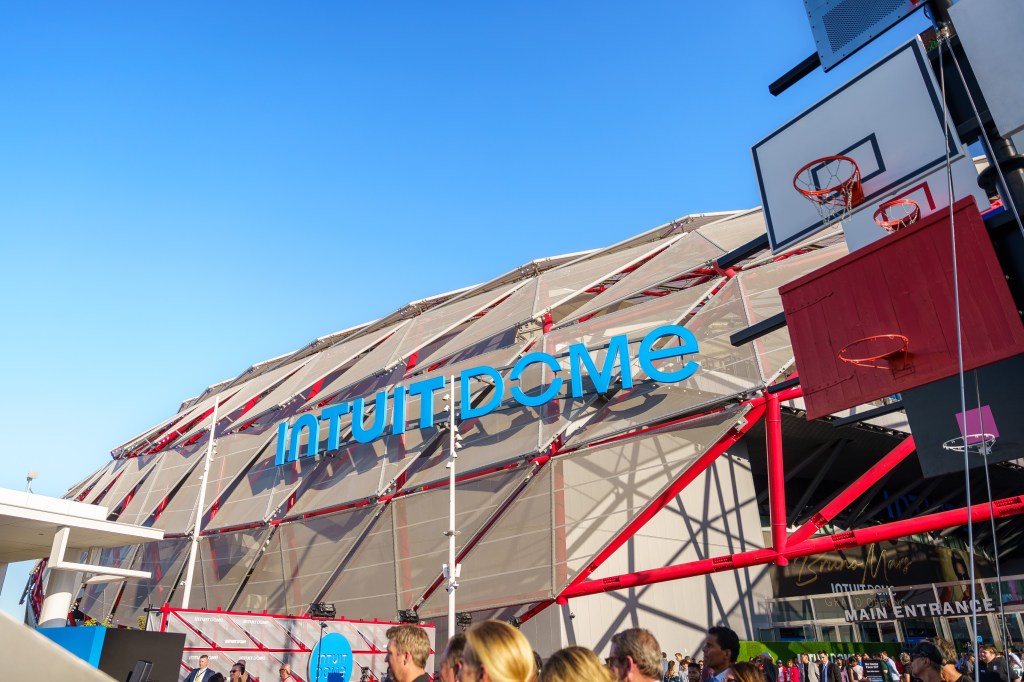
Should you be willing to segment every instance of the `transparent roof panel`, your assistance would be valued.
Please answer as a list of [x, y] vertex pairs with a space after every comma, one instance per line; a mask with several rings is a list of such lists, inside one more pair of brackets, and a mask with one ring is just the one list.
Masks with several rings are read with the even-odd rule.
[[119, 459], [110, 462], [103, 468], [102, 472], [92, 485], [92, 486], [84, 495], [81, 501], [92, 504], [97, 504], [104, 493], [112, 484], [116, 478], [126, 467], [128, 459]]
[[89, 474], [79, 482], [69, 488], [62, 498], [72, 500], [80, 496], [84, 496], [87, 492], [91, 490], [91, 485], [100, 479], [108, 469], [112, 468], [112, 462], [108, 463]]
[[573, 313], [578, 318], [601, 310], [609, 306], [687, 273], [723, 255], [724, 251], [697, 232], [693, 232], [682, 236], [673, 242], [663, 251], [589, 301]]
[[562, 589], [573, 579], [659, 495], [729, 430], [740, 416], [748, 410], [744, 407], [725, 410], [649, 436], [624, 441], [555, 458], [550, 463], [554, 476], [555, 572], [558, 590]]
[[[317, 409], [328, 405], [365, 396], [370, 396], [378, 390], [389, 385], [399, 382], [404, 373], [404, 366], [398, 366], [389, 370], [368, 371], [368, 366], [358, 369], [362, 362], [361, 358], [354, 366], [329, 379], [316, 394], [310, 397], [305, 393], [300, 397], [305, 400], [301, 406], [297, 400], [293, 408], [283, 412], [290, 417], [299, 411]], [[275, 421], [279, 421], [282, 417], [274, 415]]]
[[338, 613], [347, 617], [361, 619], [377, 618], [385, 620], [394, 618], [397, 608], [392, 508], [388, 506], [344, 562], [339, 573], [324, 595], [322, 601], [334, 604]]
[[587, 257], [578, 261], [553, 269], [539, 276], [532, 318], [536, 318], [574, 297], [582, 291], [609, 278], [624, 269], [642, 260], [664, 246], [660, 242], [642, 244], [612, 253]]
[[295, 506], [288, 510], [281, 511], [290, 518], [327, 508], [373, 497], [377, 492], [382, 480], [382, 460], [386, 457], [387, 439], [379, 439], [369, 444], [355, 444], [341, 450], [334, 456], [324, 457], [319, 467], [312, 471], [298, 493]]
[[767, 264], [741, 272], [738, 277], [743, 295], [747, 303], [747, 309], [751, 324], [755, 324], [782, 312], [781, 298], [778, 292], [779, 287], [822, 267], [847, 254], [846, 244], [838, 244], [831, 247], [810, 252]]
[[270, 411], [276, 410], [322, 379], [341, 369], [345, 365], [367, 349], [393, 333], [397, 325], [391, 325], [375, 332], [358, 336], [325, 348], [310, 357], [304, 367], [272, 390], [251, 413], [246, 415], [242, 422], [247, 422], [265, 415]]
[[[339, 562], [349, 551], [378, 510], [373, 505], [340, 513], [316, 517], [293, 523], [281, 524], [236, 602], [234, 608], [243, 611], [278, 613], [296, 615], [304, 613], [334, 572]], [[345, 615], [339, 608], [339, 615]]]
[[275, 466], [276, 446], [263, 449], [261, 456], [241, 477], [226, 498], [220, 502], [216, 512], [204, 528], [209, 529], [226, 528], [243, 524], [268, 520], [273, 517], [279, 506], [286, 502], [288, 497], [311, 473], [320, 463], [317, 458], [301, 457], [295, 461], [279, 466]]
[[[778, 288], [785, 284], [822, 267], [848, 253], [844, 242], [834, 246], [787, 258], [741, 272], [738, 277], [740, 287], [742, 291], [750, 324], [755, 324], [783, 312]], [[757, 354], [764, 377], [769, 382], [793, 362], [792, 348], [787, 329], [783, 328], [758, 339], [751, 344]]]
[[589, 349], [596, 349], [607, 345], [611, 337], [626, 334], [631, 341], [640, 340], [650, 331], [662, 325], [676, 324], [691, 312], [698, 303], [709, 295], [711, 291], [721, 280], [705, 286], [682, 290], [641, 304], [572, 325], [562, 325], [541, 337], [544, 352], [557, 356], [568, 353], [569, 347], [576, 343], [582, 343]]
[[762, 210], [759, 208], [742, 214], [706, 225], [696, 231], [726, 252], [739, 247], [762, 235], [767, 234]]
[[383, 366], [390, 367], [404, 361], [414, 352], [435, 339], [439, 338], [466, 320], [505, 297], [513, 289], [523, 285], [518, 284], [504, 285], [495, 290], [467, 297], [460, 298], [424, 312], [411, 320], [402, 336], [401, 343], [396, 346]]
[[[538, 407], [514, 406], [502, 408], [481, 417], [460, 422], [460, 429], [463, 439], [458, 451], [457, 470], [462, 474], [486, 470], [530, 455], [547, 446], [555, 436], [568, 425], [570, 417], [580, 411], [594, 399], [591, 395], [580, 399], [557, 399]], [[436, 483], [447, 478], [448, 438], [444, 433], [439, 439], [439, 447], [427, 458], [418, 462], [411, 468], [406, 485], [407, 489]]]
[[537, 293], [537, 278], [535, 277], [524, 284], [480, 318], [474, 321], [463, 331], [427, 357], [418, 359], [421, 365], [429, 366], [454, 354], [482, 343], [517, 325], [533, 318], [533, 306]]
[[178, 484], [205, 455], [205, 448], [192, 447], [179, 450], [172, 449], [154, 455], [158, 460], [153, 472], [146, 478], [117, 519], [120, 523], [143, 524]]
[[[448, 544], [443, 533], [449, 528], [449, 497], [448, 486], [397, 498], [392, 501], [395, 529], [394, 538], [400, 609], [410, 609], [441, 574], [441, 565], [447, 562]], [[457, 483], [456, 488], [456, 527], [460, 533], [456, 539], [456, 552], [461, 552], [467, 542], [473, 539], [486, 522], [524, 477], [522, 471], [510, 471]]]
[[118, 602], [113, 623], [133, 628], [139, 628], [139, 619], [146, 615], [145, 609], [150, 606], [157, 608], [168, 602], [186, 561], [190, 542], [188, 538], [176, 538], [141, 545], [132, 565], [133, 570], [149, 571], [152, 575], [149, 579], [132, 579], [124, 582], [124, 590]]
[[738, 282], [734, 278], [693, 317], [685, 325], [698, 340], [699, 354], [660, 360], [655, 364], [663, 371], [674, 371], [692, 359], [701, 365], [694, 375], [682, 382], [662, 384], [648, 379], [638, 366], [634, 365], [634, 388], [619, 392], [601, 406], [589, 424], [571, 437], [570, 443], [589, 442], [671, 417], [686, 414], [754, 390], [764, 383], [752, 346], [733, 347], [728, 339], [734, 332], [749, 326]]
[[131, 458], [127, 460], [121, 474], [101, 500], [103, 505], [113, 512], [117, 507], [138, 486], [154, 467], [159, 460], [161, 454], [150, 454]]
[[[462, 567], [457, 596], [458, 610], [472, 611], [535, 601], [552, 597], [552, 513], [552, 480], [550, 467], [544, 467], [461, 561]], [[439, 588], [418, 609], [422, 617], [439, 617], [447, 613], [447, 593]]]
[[218, 430], [223, 429], [232, 418], [237, 418], [246, 407], [249, 402], [267, 393], [300, 370], [307, 364], [308, 360], [297, 361], [265, 372], [241, 385], [238, 390], [232, 397], [218, 405]]
[[[198, 557], [190, 599], [190, 608], [207, 610], [230, 609], [234, 596], [271, 532], [269, 527], [201, 537], [198, 548]], [[177, 589], [172, 598], [172, 606], [180, 607], [184, 589]]]
[[[102, 623], [112, 611], [118, 594], [120, 593], [123, 582], [118, 581], [111, 583], [87, 584], [79, 607], [86, 615]], [[131, 564], [139, 545], [97, 549], [90, 550], [88, 563], [107, 567], [120, 568], [126, 568]]]
[[[256, 457], [264, 447], [276, 447], [276, 433], [269, 436], [244, 432], [217, 439], [214, 454], [210, 464], [205, 501], [208, 510]], [[203, 467], [195, 466], [179, 490], [173, 495], [152, 525], [163, 530], [168, 534], [185, 533], [192, 529], [198, 499]]]

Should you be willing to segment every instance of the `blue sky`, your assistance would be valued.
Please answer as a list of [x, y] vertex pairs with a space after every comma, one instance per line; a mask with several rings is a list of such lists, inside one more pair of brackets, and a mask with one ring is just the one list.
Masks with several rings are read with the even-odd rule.
[[[606, 245], [689, 213], [748, 208], [760, 204], [749, 147], [925, 26], [920, 12], [828, 75], [818, 71], [776, 99], [766, 86], [812, 52], [813, 44], [801, 0], [710, 2], [98, 3], [11, 3], [0, 22], [0, 242], [4, 332], [0, 486], [23, 490], [28, 469], [39, 471], [34, 491], [56, 496], [107, 461], [111, 448], [175, 412], [181, 401], [257, 362], [294, 350], [316, 337], [381, 316], [406, 302], [486, 280], [535, 258]], [[20, 563], [9, 570], [0, 607], [15, 614], [28, 567]]]

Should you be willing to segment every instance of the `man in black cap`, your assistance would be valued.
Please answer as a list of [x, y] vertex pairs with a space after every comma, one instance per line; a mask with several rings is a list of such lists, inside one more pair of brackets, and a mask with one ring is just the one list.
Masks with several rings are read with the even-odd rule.
[[927, 641], [922, 641], [915, 645], [907, 652], [910, 656], [910, 671], [911, 678], [916, 678], [924, 682], [942, 682], [941, 673], [945, 660], [942, 651], [934, 644]]

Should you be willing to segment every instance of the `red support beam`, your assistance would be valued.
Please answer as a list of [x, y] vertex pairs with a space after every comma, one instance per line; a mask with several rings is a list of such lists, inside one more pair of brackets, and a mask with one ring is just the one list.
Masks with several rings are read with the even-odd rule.
[[[788, 559], [796, 558], [901, 538], [910, 535], [935, 531], [989, 520], [991, 508], [996, 518], [1006, 518], [1024, 513], [1024, 496], [1015, 496], [994, 501], [991, 506], [987, 502], [963, 508], [808, 540], [798, 544], [789, 544], [783, 554]], [[773, 549], [762, 549], [733, 555], [727, 555], [671, 566], [580, 583], [567, 588], [558, 596], [565, 599], [612, 591], [718, 572], [771, 563], [779, 557]]]
[[767, 468], [769, 491], [769, 508], [772, 543], [773, 548], [776, 553], [778, 565], [786, 565], [788, 561], [783, 554], [787, 541], [787, 525], [785, 495], [785, 473], [783, 457], [781, 410], [781, 401], [778, 394], [767, 394], [765, 423], [766, 433]]
[[[576, 576], [566, 589], [567, 591], [582, 583], [625, 543], [629, 540], [656, 514], [669, 504], [685, 488], [700, 475], [717, 459], [745, 435], [764, 415], [767, 401], [763, 398], [755, 398], [748, 403], [752, 408], [744, 417], [744, 422], [741, 426], [735, 427], [706, 452], [663, 492], [657, 497], [610, 543], [599, 553], [589, 565]], [[520, 617], [523, 623], [551, 604], [555, 600], [545, 600], [537, 604]]]
[[863, 494], [900, 463], [915, 451], [916, 447], [912, 436], [908, 436], [898, 445], [820, 510], [806, 523], [794, 532], [787, 540], [792, 544], [798, 544], [809, 538], [822, 527], [833, 520], [836, 515], [845, 509], [855, 500]]

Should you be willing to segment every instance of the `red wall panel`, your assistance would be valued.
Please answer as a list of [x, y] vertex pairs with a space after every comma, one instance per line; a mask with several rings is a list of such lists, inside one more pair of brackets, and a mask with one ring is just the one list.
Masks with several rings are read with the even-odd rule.
[[[808, 420], [957, 374], [957, 340], [949, 214], [941, 211], [780, 288], [780, 292], [807, 407]], [[1024, 353], [1024, 329], [974, 199], [966, 198], [954, 204], [955, 225], [965, 370], [985, 365]], [[853, 366], [838, 359], [840, 350], [857, 340], [880, 334], [901, 334], [909, 339], [906, 361], [898, 358], [883, 369]], [[869, 352], [878, 345], [860, 348]]]

